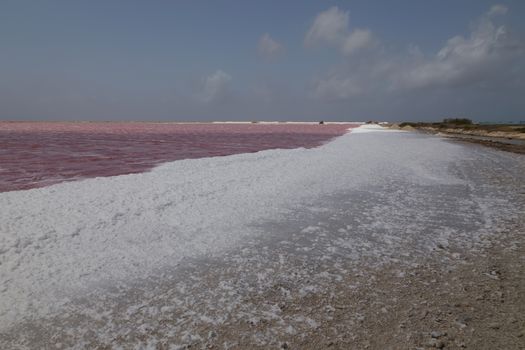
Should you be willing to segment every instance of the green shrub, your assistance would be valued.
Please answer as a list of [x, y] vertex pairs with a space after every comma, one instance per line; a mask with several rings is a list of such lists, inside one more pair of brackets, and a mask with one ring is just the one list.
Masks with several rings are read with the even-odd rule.
[[473, 121], [467, 118], [445, 118], [444, 120], [443, 118], [443, 123], [449, 124], [460, 125], [471, 125]]

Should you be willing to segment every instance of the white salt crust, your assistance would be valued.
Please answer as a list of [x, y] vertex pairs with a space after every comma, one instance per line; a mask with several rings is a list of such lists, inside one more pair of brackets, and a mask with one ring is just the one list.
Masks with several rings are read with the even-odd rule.
[[285, 216], [297, 205], [311, 199], [369, 185], [381, 185], [398, 178], [420, 185], [455, 184], [463, 182], [446, 171], [447, 165], [465, 156], [463, 147], [434, 138], [405, 137], [406, 133], [398, 133], [375, 126], [365, 125], [320, 147], [313, 149], [273, 150], [223, 157], [182, 160], [164, 164], [147, 173], [90, 179], [23, 191], [0, 193], [0, 329], [20, 321], [50, 315], [68, 302], [73, 294], [77, 296], [98, 286], [146, 276], [153, 270], [178, 265], [183, 259], [209, 254], [217, 254], [236, 245], [245, 238], [260, 234], [252, 225]]

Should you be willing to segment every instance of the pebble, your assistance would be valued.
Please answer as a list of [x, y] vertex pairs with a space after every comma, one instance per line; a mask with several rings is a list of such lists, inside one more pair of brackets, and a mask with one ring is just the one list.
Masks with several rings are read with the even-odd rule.
[[434, 338], [439, 338], [443, 336], [446, 336], [446, 332], [434, 331], [431, 332], [431, 337]]
[[428, 344], [431, 348], [432, 347], [440, 349], [443, 349], [446, 345], [446, 344], [443, 340], [431, 339]]
[[436, 342], [435, 347], [439, 349], [443, 349], [445, 346], [446, 345], [444, 341], [440, 340]]
[[500, 324], [498, 323], [490, 323], [489, 326], [489, 328], [494, 329], [498, 329], [500, 328]]
[[473, 319], [470, 316], [466, 315], [459, 315], [461, 316], [457, 317], [456, 322], [460, 324], [464, 324], [465, 326]]

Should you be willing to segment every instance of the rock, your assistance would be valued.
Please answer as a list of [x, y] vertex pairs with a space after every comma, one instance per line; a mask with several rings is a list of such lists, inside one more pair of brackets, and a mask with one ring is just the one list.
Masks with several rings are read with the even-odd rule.
[[437, 348], [439, 349], [443, 349], [446, 345], [446, 343], [442, 340], [435, 339], [431, 339], [428, 343], [428, 346], [431, 347]]
[[495, 323], [490, 323], [489, 326], [489, 328], [494, 329], [496, 330], [500, 328], [502, 326], [498, 323], [497, 323], [493, 322]]
[[466, 326], [472, 319], [470, 316], [466, 315], [461, 315], [457, 317], [456, 322], [460, 324], [462, 324]]
[[440, 340], [438, 340], [435, 345], [435, 347], [439, 349], [443, 349], [446, 345], [446, 343], [444, 341]]
[[446, 336], [447, 333], [445, 332], [436, 331], [432, 331], [431, 333], [431, 337], [434, 338], [439, 338], [443, 336]]

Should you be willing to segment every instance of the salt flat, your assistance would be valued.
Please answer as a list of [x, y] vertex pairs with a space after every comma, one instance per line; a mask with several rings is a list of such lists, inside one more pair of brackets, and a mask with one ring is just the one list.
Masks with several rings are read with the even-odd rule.
[[[284, 303], [313, 296], [329, 298], [333, 288], [344, 281], [347, 292], [359, 288], [360, 278], [348, 285], [349, 276], [358, 276], [397, 262], [400, 279], [406, 269], [416, 266], [438, 248], [451, 250], [437, 260], [446, 265], [462, 249], [479, 251], [488, 237], [497, 235], [522, 218], [525, 200], [517, 189], [524, 183], [525, 165], [522, 156], [455, 144], [436, 137], [364, 127], [314, 149], [273, 150], [225, 157], [175, 161], [158, 167], [147, 173], [84, 180], [37, 189], [0, 193], [0, 344], [8, 348], [69, 347], [178, 348], [189, 344], [212, 345], [223, 348], [240, 346], [235, 339], [260, 347], [279, 346], [281, 339], [299, 337], [321, 328], [327, 316], [302, 306], [289, 315], [279, 303], [266, 303], [263, 297], [272, 291]], [[237, 325], [235, 335], [219, 333], [226, 325]], [[348, 310], [358, 322], [361, 314]]]

